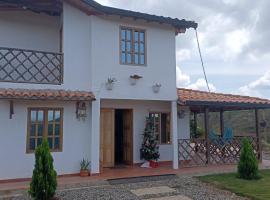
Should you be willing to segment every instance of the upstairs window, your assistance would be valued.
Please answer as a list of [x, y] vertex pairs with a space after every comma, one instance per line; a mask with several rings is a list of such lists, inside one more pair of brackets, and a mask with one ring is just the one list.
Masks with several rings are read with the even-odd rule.
[[43, 139], [47, 139], [49, 144], [50, 150], [53, 151], [62, 151], [62, 144], [63, 136], [62, 132], [63, 126], [63, 109], [61, 108], [55, 108], [51, 109], [47, 108], [29, 108], [28, 113], [28, 120], [27, 143], [27, 153], [31, 153], [34, 152], [37, 147], [41, 144]]
[[136, 28], [121, 27], [120, 30], [120, 60], [121, 64], [140, 65], [146, 65], [146, 49], [145, 45], [146, 41], [145, 30], [135, 29]]
[[156, 140], [159, 144], [169, 144], [171, 143], [170, 124], [170, 115], [169, 113], [153, 112], [149, 114], [152, 119], [153, 117], [154, 125], [154, 133]]

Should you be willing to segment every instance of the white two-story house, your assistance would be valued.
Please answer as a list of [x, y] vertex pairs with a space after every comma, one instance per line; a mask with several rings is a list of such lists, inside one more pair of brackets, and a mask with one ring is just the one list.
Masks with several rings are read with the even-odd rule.
[[91, 0], [48, 0], [42, 1], [0, 1], [0, 142], [0, 180], [31, 177], [34, 161], [34, 150], [41, 142], [43, 138], [47, 138], [54, 158], [54, 165], [59, 175], [79, 173], [80, 161], [84, 158], [91, 161], [91, 173], [100, 173], [101, 167], [113, 167], [119, 164], [131, 165], [143, 162], [140, 157], [140, 151], [143, 131], [145, 127], [145, 118], [150, 115], [155, 117], [155, 133], [159, 145], [160, 161], [172, 161], [172, 168], [178, 168], [178, 153], [177, 144], [178, 134], [189, 134], [188, 113], [183, 120], [177, 117], [176, 58], [176, 36], [190, 28], [197, 28], [197, 23], [190, 21], [175, 19], [103, 6]]

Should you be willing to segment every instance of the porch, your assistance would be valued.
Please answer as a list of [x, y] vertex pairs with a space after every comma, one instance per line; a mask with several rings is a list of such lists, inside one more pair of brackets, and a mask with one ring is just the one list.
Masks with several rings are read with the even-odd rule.
[[[179, 104], [179, 111], [183, 110], [182, 107], [188, 107], [191, 113], [189, 138], [184, 138], [178, 139], [178, 147], [180, 166], [183, 167], [211, 165], [235, 164], [239, 161], [242, 145], [244, 138], [248, 139], [252, 145], [255, 154], [260, 162], [263, 158], [262, 141], [262, 132], [269, 122], [261, 117], [266, 108], [270, 108], [270, 102], [269, 100], [243, 96], [222, 94], [183, 89], [179, 89], [178, 93], [180, 97]], [[265, 134], [269, 134], [269, 132], [265, 132]]]

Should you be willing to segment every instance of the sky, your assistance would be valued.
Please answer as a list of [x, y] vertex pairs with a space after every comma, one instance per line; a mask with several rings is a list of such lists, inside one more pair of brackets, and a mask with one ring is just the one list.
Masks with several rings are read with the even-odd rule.
[[[142, 12], [153, 14], [194, 21], [199, 24], [197, 29], [205, 67], [211, 91], [216, 92], [228, 93], [255, 96], [263, 98], [270, 98], [270, 20], [270, 11], [270, 0], [166, 0], [95, 0], [104, 5]], [[185, 34], [179, 34], [176, 38], [176, 54], [177, 86], [194, 89], [207, 90], [204, 78], [197, 47], [195, 33], [193, 29], [188, 29]]]

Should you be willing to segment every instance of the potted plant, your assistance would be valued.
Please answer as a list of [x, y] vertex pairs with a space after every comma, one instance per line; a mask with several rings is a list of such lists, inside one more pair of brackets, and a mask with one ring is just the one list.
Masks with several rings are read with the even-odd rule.
[[116, 78], [109, 77], [107, 80], [106, 85], [106, 89], [108, 90], [112, 90], [115, 82], [117, 82]]
[[153, 85], [152, 88], [154, 93], [158, 93], [160, 91], [161, 85], [160, 83], [157, 83]]
[[80, 175], [81, 177], [85, 177], [89, 176], [89, 168], [90, 162], [88, 160], [84, 159], [80, 162], [81, 169], [80, 167]]
[[133, 75], [131, 75], [130, 78], [130, 84], [132, 85], [136, 85], [137, 80], [141, 79], [143, 77], [136, 74]]

